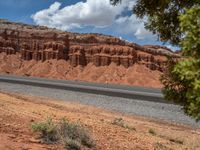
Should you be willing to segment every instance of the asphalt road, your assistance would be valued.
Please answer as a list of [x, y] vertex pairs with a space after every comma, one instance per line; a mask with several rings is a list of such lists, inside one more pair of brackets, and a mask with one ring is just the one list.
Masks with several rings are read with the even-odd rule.
[[[33, 78], [29, 78], [10, 76], [4, 76], [0, 75], [0, 91], [5, 91], [19, 93], [36, 96], [41, 96], [53, 98], [60, 100], [68, 101], [73, 102], [78, 102], [83, 104], [92, 105], [97, 107], [124, 113], [138, 115], [148, 117], [150, 118], [163, 120], [168, 122], [181, 124], [190, 125], [194, 127], [200, 127], [200, 123], [196, 123], [195, 121], [184, 114], [180, 106], [169, 103], [165, 103], [162, 95], [159, 89], [147, 88], [142, 88], [126, 86], [97, 84], [82, 82], [67, 81], [57, 80], [53, 80]], [[119, 95], [115, 95], [118, 91]], [[98, 90], [101, 91], [98, 94]], [[104, 94], [106, 93], [112, 93], [110, 94]], [[127, 94], [129, 96], [123, 96]], [[68, 89], [73, 88], [70, 90]]]
[[82, 92], [87, 93], [98, 94], [111, 96], [116, 97], [121, 97], [125, 98], [138, 99], [148, 101], [153, 101], [166, 103], [160, 90], [160, 89], [151, 88], [147, 88], [130, 86], [116, 85], [93, 83], [77, 81], [62, 80], [48, 79], [43, 78], [25, 77], [16, 76], [8, 75], [0, 75], [0, 81], [3, 82], [13, 83], [29, 85], [34, 86], [44, 87], [60, 89]]

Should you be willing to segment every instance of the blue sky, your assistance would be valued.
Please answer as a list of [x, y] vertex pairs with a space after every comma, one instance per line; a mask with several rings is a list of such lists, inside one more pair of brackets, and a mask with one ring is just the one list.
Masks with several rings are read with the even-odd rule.
[[[5, 19], [16, 22], [20, 22], [30, 24], [45, 25], [43, 26], [53, 27], [64, 30], [68, 31], [86, 33], [90, 33], [92, 32], [97, 33], [101, 33], [118, 37], [122, 38], [131, 42], [134, 42], [142, 45], [147, 44], [157, 44], [162, 45], [163, 43], [158, 41], [156, 36], [151, 34], [152, 33], [144, 29], [143, 20], [138, 20], [135, 15], [131, 13], [132, 6], [134, 5], [135, 0], [124, 0], [122, 4], [117, 6], [112, 6], [109, 4], [109, 0], [55, 0], [0, 0], [0, 18]], [[168, 44], [164, 45], [175, 49], [177, 49]]]

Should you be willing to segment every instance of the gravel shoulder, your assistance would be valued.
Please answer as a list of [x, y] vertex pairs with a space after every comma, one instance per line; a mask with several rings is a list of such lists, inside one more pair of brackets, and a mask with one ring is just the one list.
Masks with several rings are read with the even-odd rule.
[[191, 126], [199, 128], [200, 127], [200, 123], [196, 123], [195, 120], [194, 120], [189, 117], [185, 115], [180, 106], [172, 104], [159, 103], [155, 102], [144, 101], [132, 99], [123, 98], [100, 95], [84, 93], [64, 90], [48, 88], [38, 87], [33, 86], [0, 82], [0, 91], [4, 91], [18, 93], [35, 96], [39, 96], [52, 98], [64, 101], [71, 102], [79, 102], [79, 103], [97, 107], [127, 114], [138, 115], [151, 118], [152, 119], [157, 119], [171, 123], [176, 124], [182, 124]]

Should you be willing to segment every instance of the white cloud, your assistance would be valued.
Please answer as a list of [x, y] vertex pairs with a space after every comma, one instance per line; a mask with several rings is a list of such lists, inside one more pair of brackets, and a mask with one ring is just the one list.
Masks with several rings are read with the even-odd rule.
[[85, 26], [92, 26], [98, 28], [113, 27], [114, 32], [119, 32], [125, 34], [130, 34], [134, 35], [139, 39], [145, 39], [153, 36], [152, 34], [146, 30], [145, 31], [144, 25], [142, 20], [137, 19], [135, 15], [127, 16], [122, 15], [123, 11], [127, 10], [131, 10], [133, 5], [135, 4], [135, 0], [126, 0], [122, 1], [122, 4], [115, 6], [110, 5], [110, 0], [87, 0], [84, 2], [79, 2], [73, 5], [66, 6], [62, 8], [61, 3], [57, 2], [53, 3], [49, 8], [39, 11], [32, 15], [33, 20], [36, 24], [45, 26], [58, 28], [64, 30], [68, 30], [76, 28], [81, 28]]
[[151, 32], [146, 30], [142, 24], [141, 27], [139, 27], [136, 31], [134, 35], [139, 39], [145, 39], [154, 37], [154, 36]]
[[129, 17], [127, 16], [123, 17], [120, 17], [114, 21], [117, 22], [115, 23], [119, 24], [127, 22], [129, 19]]
[[111, 25], [114, 21], [116, 16], [120, 14], [124, 9], [125, 5], [111, 6], [109, 0], [88, 0], [85, 2], [79, 2], [73, 5], [67, 6], [63, 8], [61, 8], [61, 3], [57, 2], [54, 3], [47, 9], [42, 10], [32, 15], [32, 17], [36, 24], [40, 25], [44, 25], [52, 27], [54, 27], [62, 29], [70, 29], [75, 27], [88, 26], [103, 27]]
[[47, 9], [42, 10], [38, 12], [34, 15], [32, 15], [32, 17], [36, 23], [36, 24], [41, 25], [52, 26], [53, 22], [51, 18], [54, 17], [52, 16], [58, 12], [61, 5], [60, 3], [56, 2], [53, 4]]
[[137, 39], [149, 39], [155, 37], [152, 33], [146, 30], [144, 26], [144, 20], [141, 20], [137, 18], [136, 17], [133, 13], [131, 16], [120, 17], [117, 19], [115, 21], [118, 26], [118, 29], [119, 27], [121, 33], [129, 34], [133, 34], [135, 35]]
[[128, 10], [131, 10], [132, 12], [133, 8], [133, 7], [136, 3], [136, 1], [131, 1], [129, 2], [128, 3]]
[[181, 50], [180, 49], [180, 47], [176, 46], [169, 45], [165, 45], [165, 46], [173, 51]]

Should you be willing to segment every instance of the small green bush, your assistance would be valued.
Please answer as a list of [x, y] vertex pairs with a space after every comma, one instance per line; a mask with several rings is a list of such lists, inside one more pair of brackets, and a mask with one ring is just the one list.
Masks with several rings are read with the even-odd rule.
[[112, 123], [113, 125], [117, 125], [123, 127], [125, 127], [125, 124], [123, 119], [121, 118], [115, 118]]
[[156, 133], [154, 129], [149, 129], [149, 133], [153, 135], [156, 135]]
[[127, 129], [136, 131], [136, 128], [128, 125], [125, 125], [126, 130]]
[[65, 139], [67, 139], [74, 140], [79, 142], [83, 145], [89, 148], [93, 147], [94, 146], [94, 142], [91, 139], [89, 134], [88, 133], [89, 131], [85, 129], [82, 125], [79, 124], [81, 123], [76, 122], [78, 123], [71, 123], [67, 120], [66, 119], [62, 119], [59, 124], [58, 127], [58, 132], [62, 140], [65, 141]]
[[68, 140], [64, 141], [64, 148], [68, 150], [81, 150], [81, 146], [80, 143], [75, 140], [70, 139], [66, 139]]
[[55, 125], [50, 117], [46, 121], [38, 123], [33, 123], [31, 127], [32, 127], [33, 132], [37, 132], [40, 133], [40, 138], [46, 143], [53, 143], [57, 141], [61, 141], [66, 149], [69, 150], [80, 150], [81, 148], [81, 146], [85, 146], [89, 148], [91, 148], [95, 147], [94, 141], [91, 138], [89, 134], [89, 131], [83, 127], [80, 123], [71, 123], [66, 119], [64, 118], [59, 121], [58, 124]]
[[38, 123], [33, 123], [31, 127], [32, 127], [33, 132], [37, 132], [40, 133], [40, 139], [41, 137], [44, 142], [49, 143], [56, 142], [58, 140], [56, 126], [53, 122], [51, 118], [48, 118], [46, 121]]

